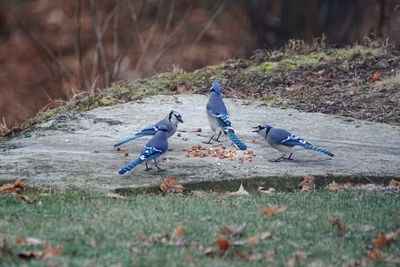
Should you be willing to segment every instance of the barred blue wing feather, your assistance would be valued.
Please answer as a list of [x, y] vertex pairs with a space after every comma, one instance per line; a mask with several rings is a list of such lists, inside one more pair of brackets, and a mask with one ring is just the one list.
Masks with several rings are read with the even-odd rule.
[[120, 175], [123, 175], [130, 171], [137, 166], [142, 163], [142, 162], [151, 160], [163, 154], [166, 151], [163, 151], [159, 149], [153, 147], [145, 146], [142, 151], [140, 157], [135, 160], [129, 163], [120, 169], [119, 172]]
[[156, 134], [158, 130], [157, 126], [151, 126], [146, 128], [145, 128], [139, 132], [130, 137], [115, 144], [114, 143], [114, 147], [118, 147], [129, 142], [145, 136], [149, 136], [154, 135]]
[[300, 146], [306, 149], [316, 151], [324, 154], [330, 157], [334, 157], [334, 154], [330, 152], [329, 151], [316, 146], [314, 146], [310, 143], [306, 141], [298, 136], [293, 134], [292, 134], [286, 138], [287, 139], [281, 141], [281, 145], [282, 144], [289, 146]]

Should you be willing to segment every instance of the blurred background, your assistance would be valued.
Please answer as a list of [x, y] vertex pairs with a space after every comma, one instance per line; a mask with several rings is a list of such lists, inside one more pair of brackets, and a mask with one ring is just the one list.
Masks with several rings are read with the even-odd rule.
[[386, 39], [394, 45], [400, 46], [400, 0], [218, 0], [73, 0], [69, 1], [55, 0], [0, 0], [0, 122], [9, 126], [32, 116], [35, 112], [60, 104], [82, 91], [92, 93], [96, 90], [110, 86], [114, 81], [149, 77], [156, 73], [179, 69], [189, 71], [232, 58], [249, 58], [256, 49], [272, 49], [281, 47], [288, 39], [300, 39], [310, 42], [313, 38], [325, 35], [330, 45], [340, 46], [360, 42], [366, 37], [373, 39]]

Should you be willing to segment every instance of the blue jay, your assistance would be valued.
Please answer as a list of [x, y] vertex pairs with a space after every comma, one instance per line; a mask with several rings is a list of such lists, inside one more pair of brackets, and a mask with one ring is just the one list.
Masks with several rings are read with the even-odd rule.
[[[330, 157], [334, 157], [334, 154], [324, 149], [314, 146], [308, 142], [298, 136], [287, 131], [279, 128], [275, 128], [270, 125], [266, 124], [261, 124], [253, 128], [256, 130], [252, 131], [257, 133], [265, 139], [271, 147], [283, 153], [282, 156], [273, 161], [277, 162], [283, 159], [290, 160], [292, 155], [296, 148], [301, 148], [305, 149], [312, 150], [322, 153]], [[288, 153], [289, 157], [285, 157]]]
[[119, 175], [123, 175], [130, 171], [138, 165], [144, 162], [146, 167], [145, 171], [152, 169], [148, 167], [147, 162], [153, 160], [156, 166], [159, 171], [163, 171], [157, 164], [156, 159], [160, 159], [160, 157], [167, 151], [168, 147], [168, 128], [164, 125], [160, 125], [157, 132], [147, 143], [141, 152], [140, 156], [136, 159], [123, 167], [119, 171]]
[[211, 87], [210, 92], [209, 100], [206, 107], [209, 123], [212, 130], [212, 136], [206, 144], [210, 144], [212, 140], [218, 131], [218, 136], [216, 139], [217, 142], [222, 132], [229, 137], [234, 144], [241, 150], [246, 150], [247, 146], [236, 136], [230, 121], [227, 110], [222, 98], [221, 93], [221, 85], [217, 82], [213, 82]]
[[168, 138], [175, 134], [179, 122], [183, 123], [182, 117], [177, 111], [171, 110], [167, 116], [163, 119], [155, 124], [147, 127], [143, 129], [139, 132], [130, 137], [115, 144], [114, 143], [114, 147], [118, 147], [121, 145], [145, 136], [155, 135], [161, 125], [167, 126]]

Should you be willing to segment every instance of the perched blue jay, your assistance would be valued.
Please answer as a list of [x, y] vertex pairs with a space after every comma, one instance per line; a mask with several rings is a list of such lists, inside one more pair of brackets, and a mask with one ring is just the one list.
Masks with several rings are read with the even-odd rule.
[[217, 142], [222, 132], [229, 137], [234, 144], [241, 150], [246, 150], [247, 146], [236, 136], [230, 121], [227, 110], [222, 98], [221, 93], [221, 85], [217, 82], [213, 82], [211, 87], [210, 92], [209, 100], [206, 107], [209, 123], [212, 130], [212, 135], [207, 144], [211, 144], [211, 141], [218, 132], [218, 136], [216, 139]]
[[143, 129], [139, 132], [130, 137], [115, 144], [114, 143], [114, 147], [118, 147], [121, 145], [145, 136], [155, 135], [161, 125], [167, 126], [168, 138], [175, 134], [179, 122], [183, 123], [182, 116], [177, 111], [171, 110], [169, 114], [163, 119], [155, 124], [147, 127]]
[[[314, 146], [308, 142], [298, 136], [287, 131], [279, 128], [275, 128], [270, 125], [266, 124], [260, 124], [259, 126], [253, 127], [257, 133], [264, 138], [265, 138], [269, 145], [274, 148], [283, 153], [282, 156], [275, 160], [274, 161], [276, 162], [282, 159], [291, 160], [291, 157], [296, 148], [301, 148], [305, 149], [312, 150], [322, 153], [330, 157], [334, 157], [334, 154], [328, 151], [318, 147]], [[289, 157], [285, 157], [288, 153]]]
[[140, 156], [120, 169], [119, 172], [120, 175], [124, 175], [131, 170], [141, 163], [145, 162], [146, 167], [146, 171], [152, 169], [148, 167], [147, 162], [153, 160], [156, 166], [159, 171], [163, 171], [157, 164], [156, 159], [161, 159], [160, 157], [167, 151], [168, 147], [168, 128], [164, 125], [160, 125], [157, 132], [147, 143], [141, 152]]

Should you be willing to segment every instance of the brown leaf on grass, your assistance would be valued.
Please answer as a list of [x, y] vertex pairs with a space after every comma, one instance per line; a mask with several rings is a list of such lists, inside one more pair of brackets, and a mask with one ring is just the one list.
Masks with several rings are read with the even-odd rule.
[[400, 188], [400, 182], [396, 180], [392, 179], [391, 181], [390, 179], [389, 186], [389, 187], [398, 188]]
[[182, 225], [177, 225], [174, 230], [172, 236], [173, 239], [183, 239], [184, 237], [184, 229]]
[[230, 247], [230, 240], [223, 234], [219, 232], [217, 232], [216, 237], [216, 244], [221, 256], [223, 256]]
[[171, 193], [169, 194], [178, 193], [182, 193], [184, 189], [185, 188], [181, 185], [175, 183], [177, 183], [177, 176], [168, 176], [164, 178], [163, 179], [160, 184], [160, 188], [163, 193]]
[[230, 196], [240, 196], [249, 195], [249, 194], [244, 188], [242, 184], [241, 182], [241, 184], [238, 191], [234, 192], [228, 192], [227, 195]]
[[316, 185], [315, 184], [315, 177], [311, 175], [306, 175], [308, 176], [304, 176], [302, 181], [299, 183], [298, 187], [302, 189], [299, 191], [308, 192], [315, 190]]
[[265, 208], [262, 211], [264, 214], [270, 218], [272, 218], [275, 214], [283, 212], [287, 210], [287, 206], [277, 207], [279, 206], [273, 206]]
[[343, 232], [346, 232], [347, 228], [345, 224], [341, 222], [342, 221], [338, 218], [334, 218], [331, 220], [331, 224], [334, 225], [336, 225], [339, 231], [339, 232], [341, 235], [345, 233]]
[[272, 187], [268, 189], [266, 189], [263, 187], [259, 187], [257, 191], [264, 194], [271, 194], [275, 192], [276, 190]]
[[125, 197], [117, 193], [112, 192], [108, 192], [106, 195], [107, 197], [117, 199], [124, 199]]
[[5, 184], [1, 186], [0, 187], [0, 193], [15, 193], [20, 191], [24, 187], [23, 183], [21, 179], [17, 179], [14, 184], [10, 183]]
[[335, 192], [337, 192], [339, 189], [339, 185], [334, 181], [327, 186], [328, 188], [328, 190]]
[[369, 259], [375, 262], [376, 261], [378, 261], [380, 259], [381, 255], [380, 249], [375, 248], [370, 251], [368, 251], [367, 256], [368, 254], [368, 259]]
[[393, 241], [397, 239], [397, 236], [400, 232], [400, 227], [399, 229], [395, 231], [388, 234], [380, 233], [377, 237], [377, 238], [372, 241], [373, 247], [379, 249], [385, 246], [387, 246]]
[[233, 244], [234, 245], [256, 245], [261, 241], [271, 237], [272, 236], [271, 232], [267, 231], [267, 232], [260, 233], [243, 240], [234, 241]]
[[17, 236], [15, 240], [15, 243], [19, 245], [40, 245], [44, 243], [45, 242], [40, 239], [32, 237], [18, 236]]
[[60, 256], [61, 255], [63, 251], [61, 246], [59, 245], [58, 245], [53, 248], [50, 245], [46, 244], [44, 248], [43, 254], [43, 258], [47, 258]]
[[372, 83], [377, 81], [381, 81], [382, 79], [382, 74], [383, 74], [382, 70], [377, 70], [376, 72], [369, 77], [368, 78], [368, 82]]

